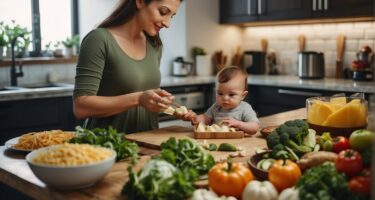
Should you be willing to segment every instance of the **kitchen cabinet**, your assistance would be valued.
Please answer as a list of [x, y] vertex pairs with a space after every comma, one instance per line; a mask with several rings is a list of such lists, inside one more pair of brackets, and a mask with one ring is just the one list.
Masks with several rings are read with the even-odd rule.
[[338, 0], [220, 0], [220, 24], [227, 24], [256, 23], [262, 22], [306, 20], [329, 19], [343, 18], [364, 17], [373, 17], [374, 10], [373, 9], [374, 4], [373, 0], [344, 0], [346, 1]]
[[[251, 105], [258, 115], [258, 117], [266, 116], [299, 108], [302, 108], [306, 106], [306, 99], [310, 97], [321, 96], [331, 96], [335, 94], [341, 93], [345, 93], [346, 96], [349, 96], [355, 92], [336, 91], [326, 90], [305, 89], [284, 87], [262, 86], [258, 86], [250, 85], [248, 89], [249, 89], [249, 95], [247, 96], [247, 100]], [[365, 94], [365, 98], [368, 100], [370, 94]]]
[[36, 99], [20, 100], [0, 102], [0, 143], [3, 144], [9, 139], [16, 137], [28, 132], [35, 131], [40, 131], [56, 129], [69, 130], [74, 130], [74, 128], [79, 122], [74, 118], [72, 107], [72, 97], [68, 97], [46, 98]]
[[350, 16], [350, 17], [373, 16], [374, 10], [374, 1], [372, 0], [348, 0], [342, 1], [344, 0], [313, 0], [312, 5], [313, 14], [313, 18], [338, 18]]

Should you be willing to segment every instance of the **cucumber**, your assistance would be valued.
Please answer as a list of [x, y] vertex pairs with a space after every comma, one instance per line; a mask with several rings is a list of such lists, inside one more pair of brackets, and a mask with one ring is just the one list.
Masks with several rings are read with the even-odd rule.
[[237, 147], [234, 145], [227, 143], [223, 143], [218, 147], [218, 151], [237, 151]]
[[262, 164], [265, 160], [266, 160], [268, 159], [263, 159], [259, 161], [256, 166], [258, 167], [256, 168], [261, 168]]
[[275, 161], [275, 159], [269, 158], [270, 159], [265, 159], [262, 163], [260, 167], [260, 168], [264, 170], [268, 170], [272, 165]]
[[258, 147], [255, 147], [254, 152], [255, 150], [255, 154], [259, 154], [264, 152], [267, 151]]

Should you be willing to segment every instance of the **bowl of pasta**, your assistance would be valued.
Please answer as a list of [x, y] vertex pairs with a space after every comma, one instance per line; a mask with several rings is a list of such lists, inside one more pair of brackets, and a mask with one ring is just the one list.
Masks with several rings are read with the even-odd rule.
[[74, 144], [64, 143], [66, 144], [56, 145], [35, 150], [30, 153], [25, 157], [28, 164], [35, 176], [47, 185], [59, 189], [66, 189], [64, 190], [78, 189], [92, 186], [106, 175], [111, 169], [115, 162], [116, 152], [111, 149], [87, 144]]

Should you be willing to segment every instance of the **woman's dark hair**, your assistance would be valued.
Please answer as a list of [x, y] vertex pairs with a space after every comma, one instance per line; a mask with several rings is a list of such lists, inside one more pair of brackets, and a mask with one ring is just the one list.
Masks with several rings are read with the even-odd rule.
[[[120, 25], [125, 23], [129, 21], [138, 11], [136, 4], [136, 0], [122, 0], [111, 14], [110, 16], [106, 18], [103, 22], [99, 24], [98, 28], [106, 28]], [[155, 36], [150, 36], [146, 33], [145, 33], [147, 38], [151, 43], [154, 47], [158, 47], [162, 45], [162, 43], [159, 34]], [[146, 5], [150, 4], [150, 3], [155, 0], [143, 0]]]

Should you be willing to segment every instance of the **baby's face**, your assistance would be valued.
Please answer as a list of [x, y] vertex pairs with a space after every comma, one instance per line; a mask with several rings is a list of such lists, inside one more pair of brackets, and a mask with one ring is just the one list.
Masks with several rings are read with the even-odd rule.
[[234, 78], [225, 83], [217, 83], [216, 92], [216, 103], [221, 107], [227, 110], [232, 109], [239, 105], [239, 103], [243, 100], [247, 93], [247, 91], [245, 91], [243, 78], [239, 76], [238, 76]]

